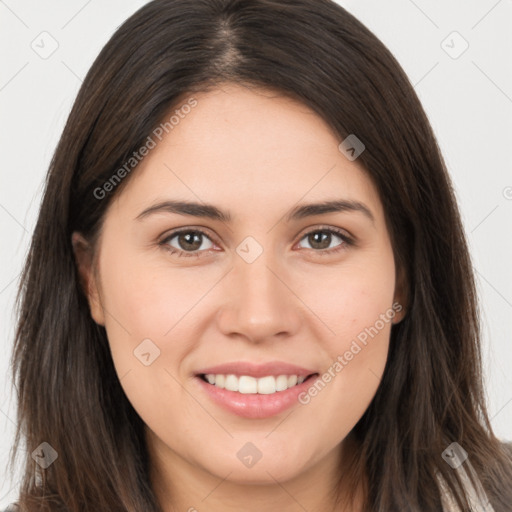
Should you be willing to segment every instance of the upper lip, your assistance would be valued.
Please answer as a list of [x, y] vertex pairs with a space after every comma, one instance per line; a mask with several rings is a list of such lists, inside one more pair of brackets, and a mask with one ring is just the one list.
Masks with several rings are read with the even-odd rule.
[[259, 364], [241, 361], [237, 361], [204, 368], [198, 371], [196, 375], [215, 374], [225, 374], [223, 375], [233, 374], [239, 376], [245, 375], [257, 378], [267, 376], [290, 375], [295, 375], [305, 377], [317, 373], [313, 370], [309, 369], [292, 364], [279, 361], [275, 361]]

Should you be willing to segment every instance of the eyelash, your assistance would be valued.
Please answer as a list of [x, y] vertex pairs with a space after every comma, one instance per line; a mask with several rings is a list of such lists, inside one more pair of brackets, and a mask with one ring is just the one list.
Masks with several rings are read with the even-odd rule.
[[[354, 240], [340, 230], [330, 227], [328, 228], [317, 228], [306, 233], [300, 238], [299, 242], [311, 234], [319, 232], [333, 234], [342, 239], [343, 243], [333, 249], [327, 249], [321, 250], [309, 249], [322, 256], [331, 255], [347, 249], [349, 247], [354, 245]], [[182, 229], [173, 232], [163, 239], [159, 244], [172, 255], [177, 254], [187, 257], [201, 257], [205, 250], [192, 252], [182, 251], [168, 245], [168, 242], [175, 237], [183, 233], [198, 233], [213, 241], [206, 232], [198, 228], [192, 229]]]

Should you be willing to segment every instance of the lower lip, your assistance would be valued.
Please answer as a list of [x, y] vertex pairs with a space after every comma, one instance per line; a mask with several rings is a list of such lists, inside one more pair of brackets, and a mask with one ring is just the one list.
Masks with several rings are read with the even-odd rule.
[[259, 419], [271, 417], [277, 415], [290, 408], [294, 405], [298, 404], [298, 395], [309, 388], [319, 375], [314, 375], [303, 382], [286, 390], [270, 394], [245, 394], [224, 389], [208, 383], [198, 376], [196, 378], [202, 388], [212, 400], [227, 410], [241, 417], [252, 419]]

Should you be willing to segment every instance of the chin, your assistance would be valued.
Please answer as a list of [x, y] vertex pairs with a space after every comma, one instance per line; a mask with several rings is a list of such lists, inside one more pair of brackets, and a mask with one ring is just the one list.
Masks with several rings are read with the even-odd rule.
[[300, 450], [295, 449], [291, 446], [272, 449], [268, 446], [259, 450], [253, 444], [249, 441], [245, 443], [236, 443], [237, 447], [233, 455], [224, 450], [218, 454], [212, 454], [208, 461], [197, 461], [205, 470], [219, 478], [224, 479], [228, 475], [227, 479], [233, 483], [261, 485], [270, 484], [275, 485], [276, 481], [282, 482], [290, 480], [307, 470], [308, 460], [302, 456]]

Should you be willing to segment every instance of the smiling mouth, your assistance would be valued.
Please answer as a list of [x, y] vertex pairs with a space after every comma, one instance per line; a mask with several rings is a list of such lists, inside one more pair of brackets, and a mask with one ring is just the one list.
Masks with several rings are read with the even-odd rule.
[[265, 395], [276, 394], [297, 386], [318, 375], [318, 373], [314, 373], [306, 376], [290, 375], [270, 375], [258, 378], [247, 375], [221, 374], [199, 374], [199, 377], [205, 382], [218, 388], [242, 394], [256, 394]]

